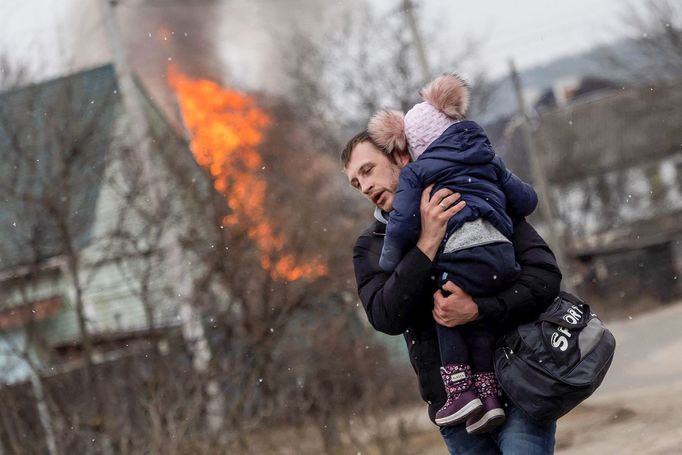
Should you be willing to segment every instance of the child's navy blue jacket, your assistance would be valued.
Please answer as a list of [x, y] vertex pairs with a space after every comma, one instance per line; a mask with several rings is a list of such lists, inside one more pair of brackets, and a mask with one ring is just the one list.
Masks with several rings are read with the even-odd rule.
[[461, 194], [461, 199], [467, 202], [465, 208], [451, 218], [442, 245], [446, 243], [449, 237], [466, 222], [481, 218], [488, 221], [509, 240], [513, 232], [511, 218], [518, 219], [531, 214], [537, 205], [537, 196], [533, 188], [506, 169], [500, 157], [496, 155], [483, 129], [475, 122], [466, 120], [452, 125], [437, 139], [433, 142], [419, 158], [401, 170], [399, 183], [393, 202], [380, 261], [380, 267], [386, 271], [393, 271], [405, 253], [417, 243], [421, 229], [420, 206], [422, 190], [428, 185], [435, 184], [431, 194], [445, 187]]

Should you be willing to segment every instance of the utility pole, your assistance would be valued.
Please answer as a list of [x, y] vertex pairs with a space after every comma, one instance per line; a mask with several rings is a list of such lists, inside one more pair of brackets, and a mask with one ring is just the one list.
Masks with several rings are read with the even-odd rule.
[[[141, 94], [135, 83], [116, 21], [114, 8], [117, 4], [117, 0], [100, 0], [101, 10], [108, 34], [109, 41], [113, 55], [119, 90], [127, 116], [127, 124], [131, 132], [132, 143], [136, 144], [142, 164], [143, 174], [151, 184], [146, 189], [152, 192], [152, 202], [158, 205], [164, 203], [159, 186], [155, 185], [154, 170], [152, 164], [153, 156], [149, 139], [149, 124], [142, 105]], [[190, 302], [194, 289], [191, 272], [188, 268], [181, 242], [180, 233], [172, 222], [169, 229], [171, 239], [169, 243], [170, 251], [169, 255], [175, 274], [173, 280], [175, 292], [179, 300], [179, 314], [183, 337], [192, 353], [194, 371], [207, 376], [211, 358], [210, 348], [199, 313]], [[206, 412], [207, 422], [210, 429], [217, 432], [223, 428], [224, 400], [218, 382], [214, 379], [208, 379], [205, 388], [208, 400]], [[163, 181], [156, 179], [160, 185], [167, 185]]]
[[563, 275], [564, 288], [570, 291], [573, 287], [573, 283], [571, 271], [564, 249], [563, 239], [556, 224], [558, 220], [557, 214], [551, 200], [549, 184], [539, 154], [539, 148], [532, 130], [531, 122], [527, 110], [520, 79], [513, 60], [509, 60], [510, 75], [514, 88], [518, 105], [518, 111], [522, 120], [522, 130], [528, 153], [533, 181], [538, 197], [541, 215], [545, 222], [547, 229], [547, 240], [554, 253]]
[[422, 38], [414, 12], [412, 0], [403, 0], [403, 8], [407, 17], [408, 23], [412, 33], [414, 45], [415, 45], [422, 73], [422, 78], [425, 84], [431, 79], [432, 75], [428, 61], [427, 56]]

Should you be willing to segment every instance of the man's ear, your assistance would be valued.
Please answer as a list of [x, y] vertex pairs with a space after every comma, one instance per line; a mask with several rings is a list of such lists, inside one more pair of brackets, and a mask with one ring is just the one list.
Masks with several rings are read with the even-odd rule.
[[407, 150], [401, 151], [403, 150], [397, 150], [395, 151], [396, 155], [396, 160], [400, 167], [403, 167], [408, 164], [411, 160], [411, 158]]

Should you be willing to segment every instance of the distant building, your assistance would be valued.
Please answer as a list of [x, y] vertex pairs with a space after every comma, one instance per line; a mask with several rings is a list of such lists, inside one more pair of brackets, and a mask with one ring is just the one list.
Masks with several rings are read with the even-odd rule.
[[190, 265], [179, 263], [168, 228], [172, 223], [174, 231], [211, 241], [210, 222], [202, 211], [203, 203], [214, 195], [210, 181], [193, 159], [187, 142], [169, 125], [140, 87], [139, 92], [149, 124], [152, 158], [144, 163], [135, 152], [140, 147], [127, 136], [126, 118], [113, 66], [108, 65], [0, 94], [0, 157], [3, 163], [0, 191], [0, 226], [4, 234], [0, 238], [0, 382], [23, 381], [29, 374], [29, 362], [40, 368], [82, 358], [81, 332], [75, 304], [80, 300], [96, 358], [104, 359], [139, 340], [154, 339], [157, 332], [181, 325], [177, 299], [173, 291], [178, 275], [195, 273]]
[[555, 80], [551, 87], [542, 92], [533, 104], [536, 110], [540, 111], [544, 111], [566, 106], [572, 103], [585, 101], [588, 99], [595, 99], [603, 96], [611, 91], [622, 88], [622, 84], [606, 79], [590, 76], [581, 78], [573, 76], [569, 76]]
[[[646, 87], [626, 88], [604, 81], [585, 79], [577, 84], [563, 106], [549, 95], [553, 90], [540, 99], [542, 109], [535, 121], [535, 133], [564, 231], [567, 247], [580, 283], [580, 292], [613, 301], [648, 299], [665, 301], [682, 296], [682, 143], [682, 81], [668, 82]], [[518, 120], [513, 117], [492, 127], [494, 145], [509, 167], [525, 179], [531, 181], [526, 147]]]

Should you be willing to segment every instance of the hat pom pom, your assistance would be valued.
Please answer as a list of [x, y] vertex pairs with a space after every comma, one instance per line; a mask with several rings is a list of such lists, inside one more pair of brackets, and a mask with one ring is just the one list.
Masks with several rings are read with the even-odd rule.
[[405, 131], [404, 116], [402, 112], [391, 110], [383, 110], [374, 114], [370, 120], [368, 126], [368, 131], [370, 136], [379, 146], [384, 148], [389, 154], [396, 150], [403, 151], [407, 151], [407, 139]]
[[470, 104], [470, 91], [465, 81], [455, 74], [445, 74], [435, 79], [424, 87], [421, 92], [422, 98], [427, 102], [450, 117], [456, 120], [460, 120], [464, 118]]

